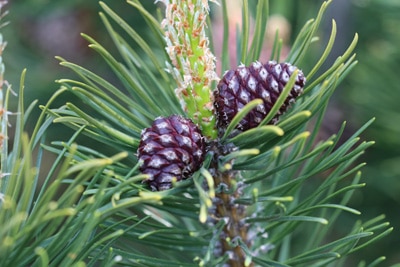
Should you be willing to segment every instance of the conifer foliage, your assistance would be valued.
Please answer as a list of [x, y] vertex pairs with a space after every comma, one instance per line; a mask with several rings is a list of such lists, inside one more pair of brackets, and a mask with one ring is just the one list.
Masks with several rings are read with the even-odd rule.
[[[0, 266], [314, 266], [347, 266], [348, 261], [360, 262], [360, 266], [377, 266], [385, 257], [366, 263], [357, 258], [357, 251], [390, 233], [392, 229], [382, 216], [368, 220], [358, 217], [361, 213], [348, 205], [353, 192], [363, 187], [360, 170], [364, 164], [356, 161], [373, 142], [360, 141], [360, 135], [372, 121], [368, 122], [345, 141], [342, 137], [346, 124], [339, 125], [337, 133], [324, 140], [318, 134], [329, 100], [335, 89], [356, 64], [353, 51], [357, 41], [357, 34], [345, 52], [329, 68], [321, 69], [330, 53], [336, 36], [336, 26], [333, 20], [330, 39], [318, 59], [310, 68], [305, 59], [313, 50], [322, 17], [331, 1], [324, 2], [315, 18], [306, 21], [284, 59], [280, 53], [282, 44], [277, 37], [269, 59], [260, 58], [263, 45], [269, 10], [268, 0], [259, 0], [253, 17], [247, 0], [242, 1], [242, 24], [238, 29], [237, 51], [229, 51], [229, 1], [169, 0], [158, 1], [159, 12], [155, 16], [143, 7], [140, 0], [127, 0], [127, 6], [142, 17], [151, 33], [149, 41], [102, 1], [100, 17], [116, 49], [115, 54], [87, 34], [82, 35], [115, 77], [109, 80], [93, 71], [59, 57], [60, 64], [76, 73], [78, 78], [56, 80], [60, 87], [46, 105], [39, 105], [42, 112], [30, 137], [25, 134], [24, 124], [36, 102], [25, 109], [23, 100], [25, 71], [21, 79], [14, 145], [9, 153], [5, 142], [1, 151], [0, 209]], [[57, 124], [62, 124], [74, 131], [68, 140], [47, 140], [46, 132]], [[212, 32], [211, 9], [221, 11], [224, 23], [223, 33]], [[212, 41], [215, 34], [223, 34], [222, 54], [216, 58]], [[41, 172], [44, 153], [54, 153], [55, 159], [49, 171]], [[351, 228], [344, 228], [340, 220], [343, 212], [350, 213], [355, 220]], [[65, 93], [71, 93], [79, 100], [55, 107], [55, 100], [64, 100]], [[2, 132], [7, 135], [7, 117], [2, 112]], [[11, 91], [7, 89], [2, 108], [6, 110]], [[230, 53], [236, 53], [241, 62], [229, 62]], [[216, 63], [223, 67], [220, 75], [216, 69]], [[32, 153], [37, 153], [36, 161], [32, 161]], [[231, 64], [237, 67], [229, 71]]]

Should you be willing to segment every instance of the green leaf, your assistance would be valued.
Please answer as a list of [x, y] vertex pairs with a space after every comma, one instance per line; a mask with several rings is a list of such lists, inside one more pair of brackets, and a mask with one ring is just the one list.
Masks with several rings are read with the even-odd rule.
[[259, 265], [259, 266], [268, 267], [289, 267], [289, 265], [275, 261], [263, 259], [260, 257], [253, 257], [253, 262]]
[[227, 70], [230, 69], [229, 50], [229, 45], [230, 41], [229, 39], [230, 33], [228, 15], [228, 9], [226, 0], [222, 0], [221, 3], [222, 6], [223, 34], [222, 52], [221, 57], [221, 69], [220, 73], [222, 73]]
[[330, 249], [334, 249], [335, 247], [350, 243], [354, 241], [358, 241], [359, 239], [367, 237], [373, 234], [374, 233], [368, 232], [363, 232], [356, 234], [350, 235], [332, 242], [325, 245], [320, 246], [317, 248], [297, 256], [290, 259], [286, 261], [287, 264], [294, 265], [307, 262], [312, 261], [317, 257], [326, 254], [323, 252]]
[[266, 142], [266, 140], [269, 140], [274, 138], [277, 136], [283, 136], [284, 132], [281, 128], [276, 126], [271, 125], [267, 125], [265, 126], [258, 127], [256, 128], [250, 129], [239, 134], [234, 137], [229, 139], [229, 143], [230, 142], [234, 143], [237, 146], [242, 148], [249, 147], [257, 147], [258, 144], [262, 144]]
[[247, 222], [251, 223], [263, 221], [274, 222], [288, 222], [292, 221], [311, 222], [316, 222], [322, 224], [328, 224], [328, 222], [326, 219], [317, 217], [307, 216], [272, 216], [270, 217], [259, 217], [246, 219]]
[[257, 2], [257, 10], [255, 20], [255, 26], [253, 38], [251, 44], [248, 55], [251, 55], [247, 58], [249, 63], [259, 60], [260, 56], [263, 46], [265, 35], [267, 23], [264, 22], [268, 21], [269, 10], [269, 1], [267, 0], [262, 0]]
[[90, 116], [77, 107], [73, 104], [71, 103], [67, 103], [67, 107], [71, 109], [71, 110], [75, 112], [85, 120], [93, 127], [94, 127], [115, 138], [118, 140], [120, 140], [125, 143], [134, 147], [138, 146], [139, 142], [138, 140], [119, 131], [115, 129], [110, 127]]
[[248, 4], [248, 0], [243, 0], [242, 3], [242, 28], [241, 26], [242, 31], [240, 35], [241, 37], [241, 46], [240, 44], [241, 50], [241, 62], [246, 65], [250, 64], [251, 62], [251, 58], [247, 57], [248, 51], [249, 34], [250, 26], [250, 17]]

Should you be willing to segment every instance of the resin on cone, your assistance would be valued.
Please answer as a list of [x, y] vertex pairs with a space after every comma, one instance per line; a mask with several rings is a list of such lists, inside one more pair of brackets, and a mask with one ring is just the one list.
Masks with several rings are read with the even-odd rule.
[[[214, 104], [217, 120], [217, 124], [218, 128], [223, 129], [227, 127], [234, 117], [246, 104], [255, 99], [262, 99], [263, 103], [259, 105], [248, 113], [239, 123], [236, 128], [242, 131], [252, 128], [257, 127], [267, 115], [280, 95], [292, 74], [298, 68], [288, 63], [277, 63], [274, 61], [270, 61], [264, 64], [257, 62], [252, 63], [249, 67], [242, 65], [235, 69], [227, 71], [218, 84], [217, 88], [214, 92]], [[284, 103], [280, 108], [277, 114], [269, 123], [272, 124], [276, 123], [280, 115], [284, 113], [288, 108], [303, 91], [306, 80], [303, 73], [299, 69], [294, 85]]]
[[205, 149], [205, 141], [198, 127], [190, 120], [177, 115], [173, 115], [167, 118], [161, 117], [156, 118], [151, 127], [147, 128], [142, 131], [141, 140], [138, 149], [138, 157], [141, 162], [140, 169], [141, 172], [149, 175], [149, 179], [145, 180], [150, 186], [152, 190], [165, 190], [171, 188], [173, 180], [178, 181], [188, 178], [192, 174], [199, 169], [204, 159]]

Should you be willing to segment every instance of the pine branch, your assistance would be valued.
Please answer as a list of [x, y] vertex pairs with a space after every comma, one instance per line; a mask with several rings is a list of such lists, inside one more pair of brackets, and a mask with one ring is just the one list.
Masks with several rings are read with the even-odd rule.
[[[14, 145], [9, 154], [7, 143], [3, 141], [0, 217], [0, 266], [127, 266], [338, 266], [346, 263], [347, 256], [373, 244], [393, 231], [382, 215], [366, 222], [354, 220], [353, 227], [341, 236], [333, 235], [343, 212], [359, 217], [361, 212], [351, 207], [349, 203], [354, 192], [364, 187], [360, 170], [365, 164], [358, 162], [359, 158], [374, 142], [360, 142], [360, 136], [373, 121], [369, 121], [344, 141], [345, 123], [338, 127], [338, 132], [322, 141], [318, 135], [330, 98], [337, 87], [356, 64], [353, 52], [357, 42], [357, 35], [343, 54], [329, 67], [321, 70], [333, 47], [336, 35], [336, 25], [333, 20], [330, 37], [320, 56], [307, 73], [301, 71], [308, 54], [313, 53], [319, 26], [330, 1], [323, 3], [315, 19], [307, 21], [292, 45], [285, 62], [258, 62], [263, 46], [270, 1], [259, 1], [253, 17], [248, 1], [243, 1], [242, 20], [238, 33], [237, 52], [228, 46], [230, 33], [228, 1], [213, 7], [222, 9], [223, 24], [221, 64], [223, 71], [228, 70], [230, 53], [237, 53], [242, 63], [221, 77], [216, 77], [214, 50], [219, 43], [209, 44], [219, 33], [213, 30], [207, 1], [164, 1], [166, 18], [163, 23], [141, 5], [140, 0], [130, 0], [127, 4], [139, 13], [154, 36], [151, 43], [102, 1], [100, 17], [116, 49], [115, 54], [87, 34], [81, 35], [109, 68], [119, 86], [86, 68], [59, 58], [61, 65], [73, 71], [79, 77], [59, 79], [60, 88], [45, 105], [30, 138], [24, 132], [24, 126], [36, 102], [26, 108], [23, 99], [25, 70], [21, 78]], [[46, 134], [55, 124], [64, 124], [75, 132], [66, 140], [48, 140]], [[282, 44], [277, 33], [270, 58], [279, 60], [282, 55]], [[49, 171], [43, 174], [42, 167], [44, 153], [53, 153], [55, 158]], [[54, 107], [55, 100], [64, 98], [66, 91], [71, 93], [81, 101], [67, 101], [60, 107]], [[2, 135], [7, 136], [7, 112], [2, 112]], [[8, 88], [2, 103], [3, 111], [7, 109], [12, 90]], [[372, 262], [372, 266], [383, 261], [381, 257]], [[38, 159], [34, 165], [32, 158], [35, 154]], [[169, 74], [163, 67], [169, 66]]]

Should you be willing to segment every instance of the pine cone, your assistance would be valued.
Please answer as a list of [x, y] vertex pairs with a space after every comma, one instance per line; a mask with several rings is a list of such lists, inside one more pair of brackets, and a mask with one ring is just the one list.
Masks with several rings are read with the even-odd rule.
[[167, 118], [160, 117], [156, 118], [151, 127], [147, 128], [142, 131], [141, 139], [138, 150], [138, 157], [141, 162], [140, 171], [151, 176], [145, 181], [149, 184], [152, 190], [165, 190], [172, 187], [172, 182], [174, 178], [178, 181], [188, 178], [192, 174], [199, 169], [204, 159], [205, 151], [205, 141], [198, 127], [190, 120], [177, 115], [173, 115]]
[[[242, 131], [258, 126], [270, 111], [292, 74], [297, 68], [288, 63], [277, 63], [274, 61], [270, 61], [265, 64], [258, 62], [254, 62], [248, 67], [241, 65], [237, 69], [227, 71], [219, 83], [214, 93], [215, 100], [214, 103], [216, 114], [218, 128], [223, 129], [227, 127], [237, 113], [248, 103], [253, 100], [258, 98], [263, 100], [263, 104], [261, 104], [247, 114], [247, 116], [240, 121], [236, 128]], [[276, 115], [269, 123], [273, 124], [277, 122], [279, 116], [284, 113], [287, 109], [303, 91], [303, 88], [306, 80], [303, 73], [299, 70], [294, 86], [283, 104]]]

